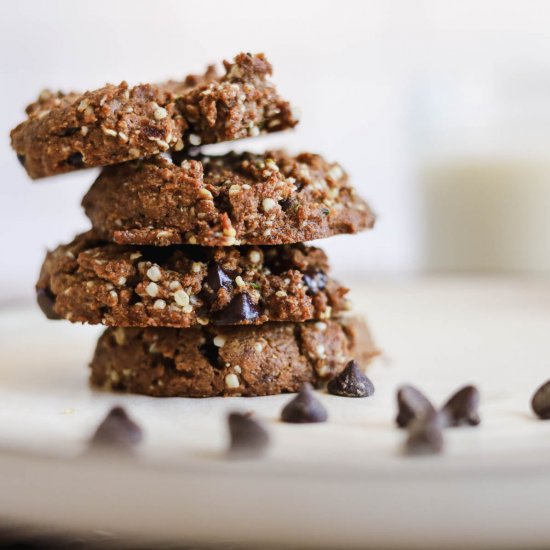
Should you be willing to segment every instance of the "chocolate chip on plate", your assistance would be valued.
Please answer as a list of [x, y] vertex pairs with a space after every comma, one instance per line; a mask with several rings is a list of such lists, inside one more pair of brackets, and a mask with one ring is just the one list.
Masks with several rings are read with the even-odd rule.
[[408, 426], [410, 422], [417, 418], [424, 417], [435, 413], [435, 409], [429, 399], [416, 388], [411, 385], [404, 385], [399, 388], [397, 394], [398, 413], [396, 419], [397, 425], [402, 428]]
[[283, 409], [281, 415], [281, 421], [289, 423], [312, 423], [325, 422], [328, 417], [328, 413], [322, 404], [314, 395], [311, 384], [307, 383], [302, 386], [299, 392]]
[[406, 440], [404, 450], [407, 455], [417, 455], [436, 454], [441, 452], [444, 446], [443, 433], [444, 422], [443, 415], [437, 412], [433, 412], [423, 416], [414, 418], [408, 426], [408, 436]]
[[360, 369], [356, 361], [352, 360], [347, 365], [344, 370], [327, 384], [327, 389], [330, 394], [346, 397], [367, 397], [372, 395], [375, 390], [373, 383]]
[[227, 306], [223, 309], [215, 313], [212, 317], [213, 324], [218, 325], [227, 325], [239, 323], [246, 321], [252, 322], [256, 320], [260, 314], [259, 306], [253, 302], [249, 294], [245, 293], [241, 293], [234, 296]]
[[55, 297], [51, 291], [47, 288], [38, 288], [36, 291], [36, 296], [37, 302], [40, 308], [47, 318], [51, 320], [58, 320], [62, 318], [54, 311]]
[[450, 397], [444, 405], [441, 410], [446, 426], [456, 426], [465, 425], [476, 426], [481, 422], [478, 411], [480, 396], [478, 389], [472, 385], [467, 385], [459, 390]]
[[534, 394], [531, 401], [531, 405], [533, 410], [537, 416], [541, 419], [550, 419], [550, 380], [539, 387]]
[[230, 436], [230, 442], [229, 453], [231, 457], [248, 458], [258, 457], [263, 454], [269, 445], [269, 436], [265, 428], [256, 420], [252, 417], [250, 413], [245, 414], [236, 412], [228, 414], [228, 421]]
[[118, 406], [113, 408], [99, 426], [91, 440], [91, 447], [97, 448], [126, 451], [130, 450], [142, 440], [142, 430], [127, 414], [125, 410]]

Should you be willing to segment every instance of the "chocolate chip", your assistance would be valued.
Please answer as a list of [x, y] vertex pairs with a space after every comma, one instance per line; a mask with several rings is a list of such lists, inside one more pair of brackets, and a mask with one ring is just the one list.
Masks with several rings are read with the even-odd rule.
[[182, 151], [178, 152], [174, 151], [172, 151], [168, 153], [171, 157], [170, 161], [178, 166], [180, 166], [181, 165], [183, 161], [187, 160], [191, 157], [190, 156], [188, 151]]
[[280, 200], [279, 203], [281, 207], [284, 212], [288, 211], [294, 203], [294, 201], [293, 200], [289, 198], [287, 198]]
[[397, 393], [398, 415], [397, 413], [396, 422], [399, 427], [407, 427], [410, 422], [416, 418], [420, 418], [435, 413], [435, 409], [427, 397], [422, 394], [418, 389], [410, 385], [405, 385], [400, 387]]
[[[156, 355], [153, 368], [155, 369], [160, 367], [162, 370], [162, 372], [168, 371], [169, 372], [177, 372], [179, 375], [184, 376], [188, 374], [177, 369], [176, 360], [172, 357], [166, 356], [161, 354], [160, 352], [156, 352], [155, 356]], [[111, 382], [113, 388], [117, 387], [115, 382]]]
[[66, 160], [67, 164], [68, 164], [73, 167], [77, 168], [81, 168], [85, 166], [83, 159], [83, 155], [79, 152], [75, 152], [70, 155]]
[[291, 400], [283, 409], [281, 415], [281, 421], [289, 423], [313, 423], [324, 422], [328, 419], [328, 414], [326, 410], [319, 400], [314, 396], [311, 385], [307, 383], [302, 386], [298, 395]]
[[264, 453], [269, 444], [269, 435], [263, 426], [257, 421], [251, 417], [250, 413], [246, 414], [238, 413], [234, 412], [229, 414], [228, 421], [230, 436], [230, 441], [229, 454], [233, 457], [258, 457]]
[[55, 301], [55, 297], [49, 288], [36, 288], [36, 296], [37, 302], [40, 308], [47, 318], [51, 320], [58, 320], [62, 318], [55, 312], [54, 307]]
[[296, 266], [285, 250], [277, 250], [273, 248], [264, 249], [264, 266], [275, 275], [281, 275], [285, 272], [290, 270], [297, 269]]
[[372, 395], [375, 390], [373, 383], [360, 369], [356, 361], [350, 361], [342, 372], [328, 383], [327, 389], [330, 394], [346, 397], [367, 397]]
[[443, 435], [443, 431], [444, 421], [440, 413], [434, 412], [425, 416], [415, 418], [409, 425], [409, 432], [405, 444], [405, 453], [409, 455], [415, 455], [436, 454], [441, 452], [444, 446]]
[[164, 139], [165, 135], [165, 130], [161, 127], [158, 128], [154, 126], [150, 126], [144, 125], [141, 129], [141, 133], [148, 139]]
[[25, 166], [25, 163], [26, 159], [25, 155], [17, 154], [17, 158], [21, 165], [24, 166]]
[[213, 325], [224, 325], [237, 324], [243, 322], [252, 322], [259, 318], [260, 312], [259, 306], [253, 302], [249, 294], [245, 293], [241, 293], [234, 296], [233, 298], [225, 308], [216, 312], [212, 317]]
[[452, 426], [469, 425], [474, 426], [480, 424], [480, 419], [478, 411], [480, 396], [479, 392], [476, 387], [469, 385], [462, 388], [450, 397], [441, 410], [447, 426]]
[[550, 419], [550, 380], [549, 380], [537, 389], [531, 400], [531, 405], [533, 410], [538, 417], [542, 419]]
[[328, 280], [327, 274], [320, 270], [316, 270], [303, 273], [303, 278], [304, 282], [308, 288], [308, 293], [315, 294], [320, 291], [324, 289]]
[[60, 131], [58, 134], [59, 137], [68, 137], [73, 135], [80, 131], [80, 127], [67, 127]]
[[296, 187], [296, 192], [301, 192], [305, 186], [305, 182], [299, 180], [294, 183], [295, 189]]
[[207, 359], [211, 366], [217, 369], [223, 368], [222, 367], [219, 362], [219, 350], [218, 346], [214, 345], [212, 341], [204, 344], [199, 347], [199, 352]]
[[129, 418], [125, 410], [121, 407], [114, 407], [98, 427], [94, 435], [91, 440], [91, 446], [95, 448], [105, 448], [125, 451], [129, 450], [136, 445], [142, 440], [142, 430], [134, 421]]
[[221, 265], [216, 262], [210, 262], [208, 265], [206, 280], [206, 282], [212, 291], [216, 292], [220, 289], [223, 288], [229, 291], [233, 288], [234, 283], [228, 272], [223, 269]]

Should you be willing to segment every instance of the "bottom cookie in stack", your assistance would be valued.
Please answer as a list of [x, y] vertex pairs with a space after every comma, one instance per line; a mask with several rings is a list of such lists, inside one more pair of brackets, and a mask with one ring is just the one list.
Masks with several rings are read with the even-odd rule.
[[364, 368], [378, 353], [364, 320], [352, 316], [323, 321], [298, 323], [274, 322], [256, 326], [202, 326], [184, 329], [164, 328], [108, 328], [99, 339], [91, 365], [91, 383], [98, 387], [162, 397], [260, 396], [298, 391], [305, 381], [319, 387], [342, 371], [349, 359], [356, 359]]

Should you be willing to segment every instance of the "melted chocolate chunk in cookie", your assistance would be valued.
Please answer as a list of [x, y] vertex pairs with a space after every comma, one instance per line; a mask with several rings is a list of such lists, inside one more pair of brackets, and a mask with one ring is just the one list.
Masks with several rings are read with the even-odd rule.
[[213, 317], [213, 323], [217, 325], [226, 325], [237, 324], [245, 322], [249, 323], [257, 320], [260, 315], [260, 307], [252, 301], [252, 299], [248, 293], [242, 293], [236, 295], [225, 308], [215, 313]]
[[75, 152], [70, 155], [67, 159], [66, 163], [74, 168], [82, 168], [86, 165], [85, 164], [83, 160], [83, 155], [79, 152]]
[[212, 291], [216, 292], [222, 288], [229, 291], [233, 288], [234, 282], [228, 272], [224, 270], [222, 266], [218, 263], [213, 261], [208, 264], [208, 268], [206, 282]]
[[304, 281], [308, 289], [310, 294], [315, 294], [325, 288], [328, 280], [327, 274], [320, 270], [304, 273]]
[[60, 137], [68, 137], [72, 136], [77, 133], [80, 132], [80, 127], [74, 127], [68, 126], [70, 127], [63, 128], [57, 135]]

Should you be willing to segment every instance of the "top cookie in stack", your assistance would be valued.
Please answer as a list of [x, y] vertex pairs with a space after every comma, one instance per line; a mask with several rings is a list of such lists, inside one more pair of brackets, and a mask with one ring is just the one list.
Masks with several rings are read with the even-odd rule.
[[[205, 156], [197, 146], [292, 128], [297, 122], [287, 101], [283, 100], [268, 79], [272, 68], [263, 55], [238, 54], [233, 63], [224, 62], [225, 74], [219, 77], [211, 66], [203, 76], [188, 76], [184, 81], [129, 87], [125, 82], [82, 94], [42, 93], [38, 101], [27, 107], [28, 119], [12, 131], [12, 144], [30, 177], [39, 178], [90, 166], [105, 167], [82, 201], [93, 229], [47, 254], [37, 286], [38, 302], [47, 317], [112, 326], [100, 339], [92, 364], [92, 382], [97, 386], [162, 396], [260, 395], [297, 390], [304, 381], [319, 385], [339, 373], [353, 356], [365, 365], [376, 352], [365, 325], [356, 319], [340, 317], [348, 307], [347, 289], [331, 278], [327, 259], [323, 251], [302, 242], [371, 228], [375, 219], [367, 204], [357, 196], [341, 166], [313, 154], [291, 156], [282, 151]], [[229, 325], [244, 325], [237, 331]]]
[[123, 81], [117, 86], [109, 84], [99, 89], [82, 93], [67, 93], [43, 91], [38, 100], [27, 107], [28, 118], [11, 132], [12, 147], [31, 178], [41, 178], [86, 167], [105, 166], [159, 154], [170, 150], [180, 151], [188, 147], [223, 142], [291, 128], [298, 124], [288, 102], [279, 97], [274, 86], [267, 80], [273, 69], [262, 53], [255, 55], [240, 53], [232, 63], [224, 62], [225, 74], [221, 77], [211, 65], [203, 75], [189, 75], [182, 81], [170, 81], [159, 84], [141, 84], [131, 88]]

